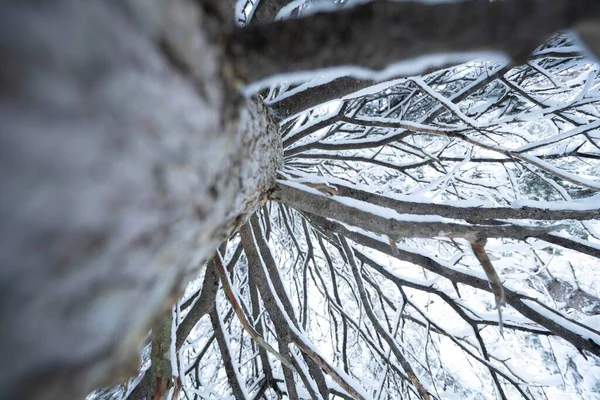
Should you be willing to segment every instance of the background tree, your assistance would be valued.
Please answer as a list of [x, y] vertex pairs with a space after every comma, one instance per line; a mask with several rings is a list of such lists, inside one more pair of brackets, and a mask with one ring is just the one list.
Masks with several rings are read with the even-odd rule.
[[[183, 397], [290, 398], [359, 398], [550, 397], [557, 392], [596, 396], [600, 336], [593, 315], [598, 309], [594, 270], [598, 262], [597, 219], [597, 71], [569, 36], [559, 35], [536, 47], [560, 28], [576, 27], [594, 48], [599, 5], [593, 1], [473, 1], [433, 4], [377, 1], [338, 11], [311, 15], [325, 3], [292, 2], [278, 12], [283, 21], [269, 22], [282, 2], [264, 3], [256, 8], [257, 24], [250, 23], [251, 3], [236, 17], [228, 1], [62, 2], [5, 2], [0, 7], [2, 147], [1, 172], [7, 195], [0, 201], [2, 278], [1, 384], [9, 398], [72, 398], [129, 373], [139, 344], [152, 326], [151, 368], [140, 376], [141, 381], [97, 392], [91, 396]], [[378, 73], [345, 67], [317, 75], [297, 72], [349, 65], [385, 71]], [[190, 279], [189, 295], [172, 310], [171, 306]], [[248, 27], [231, 28], [236, 18]], [[507, 302], [501, 314], [490, 309]], [[524, 372], [544, 364], [543, 372]], [[229, 237], [216, 256], [213, 250]]]

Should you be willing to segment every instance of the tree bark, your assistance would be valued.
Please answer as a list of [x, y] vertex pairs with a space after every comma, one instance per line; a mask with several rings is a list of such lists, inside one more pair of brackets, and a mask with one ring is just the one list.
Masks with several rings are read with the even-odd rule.
[[[400, 2], [377, 0], [331, 13], [319, 13], [295, 20], [281, 21], [265, 25], [250, 26], [232, 33], [227, 44], [227, 51], [232, 67], [239, 78], [246, 82], [253, 82], [276, 74], [354, 65], [380, 71], [391, 63], [426, 55], [475, 51], [501, 51], [520, 64], [543, 40], [556, 31], [582, 25], [600, 16], [600, 6], [596, 0], [509, 0], [490, 2], [476, 0], [457, 2], [436, 2], [428, 5], [418, 1]], [[592, 40], [597, 40], [597, 36], [587, 35]]]
[[515, 219], [548, 220], [554, 221], [571, 219], [576, 220], [592, 220], [600, 217], [600, 206], [591, 206], [584, 210], [568, 209], [569, 205], [566, 201], [562, 210], [553, 203], [554, 209], [532, 207], [528, 206], [516, 207], [463, 207], [440, 204], [405, 201], [379, 194], [359, 189], [353, 186], [337, 183], [328, 185], [329, 189], [335, 192], [335, 196], [341, 196], [391, 209], [401, 214], [424, 215], [437, 215], [442, 217], [467, 220], [471, 223], [477, 223], [484, 224], [493, 219]]
[[151, 359], [150, 380], [150, 388], [149, 395], [150, 399], [161, 400], [165, 398], [168, 392], [173, 385], [172, 378], [173, 376], [171, 355], [172, 333], [173, 316], [170, 312], [165, 318], [153, 327], [152, 332]]
[[[305, 190], [300, 189], [301, 185], [296, 187], [281, 180], [269, 197], [273, 200], [285, 204], [298, 210], [360, 228], [370, 232], [385, 235], [394, 240], [403, 237], [421, 238], [448, 237], [479, 237], [494, 238], [501, 237], [505, 238], [524, 239], [554, 230], [559, 230], [559, 226], [541, 227], [486, 223], [478, 224], [466, 224], [454, 222], [450, 220], [446, 221], [436, 215], [427, 215], [419, 217], [409, 214], [398, 214], [393, 209], [379, 208], [369, 203], [323, 193], [304, 185]], [[334, 188], [323, 185], [328, 191]]]
[[260, 0], [254, 12], [252, 19], [250, 23], [253, 24], [263, 24], [268, 23], [273, 21], [281, 9], [293, 0]]
[[250, 214], [264, 203], [281, 161], [281, 146], [277, 129], [258, 100], [242, 101], [221, 74], [222, 48], [215, 42], [223, 16], [213, 15], [203, 2], [148, 0], [82, 2], [78, 0], [61, 0], [49, 2], [2, 2], [0, 8], [0, 172], [4, 192], [0, 199], [0, 315], [3, 321], [0, 336], [0, 385], [6, 398], [35, 399], [60, 399], [81, 398], [94, 388], [134, 373], [137, 366], [137, 346], [152, 324], [175, 302], [185, 283], [230, 233], [242, 225]]

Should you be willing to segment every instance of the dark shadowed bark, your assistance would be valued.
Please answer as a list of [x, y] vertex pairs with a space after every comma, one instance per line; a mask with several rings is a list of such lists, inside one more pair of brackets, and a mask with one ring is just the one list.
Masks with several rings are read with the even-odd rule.
[[338, 99], [357, 91], [374, 85], [376, 82], [372, 80], [363, 80], [351, 77], [340, 77], [325, 84], [309, 88], [294, 95], [279, 100], [270, 107], [277, 116], [284, 119], [313, 107], [331, 100]]

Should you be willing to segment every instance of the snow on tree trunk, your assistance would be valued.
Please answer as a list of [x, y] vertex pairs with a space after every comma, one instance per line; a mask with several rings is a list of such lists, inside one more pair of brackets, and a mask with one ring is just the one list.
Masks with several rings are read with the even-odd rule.
[[277, 130], [259, 101], [238, 99], [222, 76], [219, 45], [214, 45], [217, 19], [201, 9], [202, 5], [188, 1], [132, 0], [128, 2], [64, 0], [48, 2], [3, 2], [0, 6], [0, 174], [2, 189], [0, 204], [0, 311], [2, 322], [0, 337], [0, 384], [4, 398], [66, 399], [83, 397], [89, 390], [135, 372], [139, 344], [153, 322], [169, 310], [185, 282], [214, 251], [218, 244], [247, 219], [265, 200], [281, 160], [281, 146]]

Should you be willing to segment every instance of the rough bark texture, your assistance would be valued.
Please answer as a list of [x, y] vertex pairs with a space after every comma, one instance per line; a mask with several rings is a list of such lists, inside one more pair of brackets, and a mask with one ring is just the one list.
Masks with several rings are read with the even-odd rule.
[[252, 19], [251, 24], [263, 24], [268, 23], [273, 21], [281, 9], [293, 0], [260, 0], [254, 12]]
[[171, 366], [171, 345], [173, 338], [171, 337], [173, 320], [171, 312], [162, 321], [154, 326], [152, 330], [151, 360], [150, 381], [150, 396], [151, 400], [164, 398], [171, 387], [173, 386], [172, 381], [173, 372]]
[[0, 202], [0, 313], [3, 322], [0, 335], [0, 383], [4, 398], [53, 399], [81, 398], [91, 389], [136, 371], [138, 344], [156, 318], [170, 307], [186, 280], [226, 237], [263, 203], [282, 156], [277, 130], [258, 101], [250, 101], [240, 110], [241, 100], [229, 92], [221, 74], [219, 46], [212, 43], [220, 19], [200, 9], [202, 2], [154, 0], [96, 1], [63, 0], [48, 2], [2, 2], [0, 8], [0, 177], [3, 187]]

